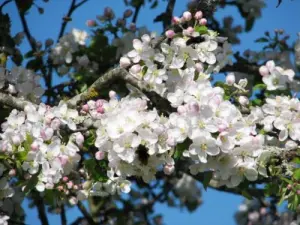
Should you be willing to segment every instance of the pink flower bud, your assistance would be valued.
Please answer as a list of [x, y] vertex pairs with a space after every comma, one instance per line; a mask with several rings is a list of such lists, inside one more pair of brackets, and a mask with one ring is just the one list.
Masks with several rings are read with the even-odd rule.
[[259, 68], [259, 72], [261, 76], [268, 76], [269, 74], [269, 70], [266, 66], [262, 66]]
[[103, 114], [105, 112], [103, 107], [98, 107], [97, 110], [98, 113]]
[[195, 65], [197, 72], [203, 72], [203, 64], [201, 63], [196, 63]]
[[68, 183], [66, 184], [68, 189], [71, 189], [73, 186], [74, 185], [72, 181], [68, 181], [70, 182], [66, 182]]
[[178, 17], [173, 17], [172, 19], [172, 23], [175, 24], [180, 24], [181, 23], [181, 19]]
[[121, 57], [120, 60], [120, 67], [123, 68], [127, 68], [130, 64], [131, 66], [131, 62], [129, 58], [125, 57]]
[[95, 102], [95, 106], [98, 107], [102, 107], [103, 105], [103, 100], [101, 99], [99, 99]]
[[205, 26], [207, 24], [207, 20], [205, 18], [201, 18], [203, 19], [200, 19], [199, 24]]
[[172, 30], [167, 30], [165, 33], [166, 37], [170, 39], [171, 39], [175, 36], [175, 32]]
[[238, 99], [239, 103], [243, 106], [245, 106], [249, 104], [249, 99], [248, 98], [244, 96], [240, 96]]
[[89, 106], [86, 104], [82, 106], [82, 110], [85, 112], [88, 112], [89, 110]]
[[123, 17], [126, 18], [130, 17], [133, 13], [134, 12], [130, 9], [127, 9], [124, 13]]
[[138, 64], [134, 65], [130, 68], [129, 73], [130, 71], [130, 73], [135, 75], [141, 72], [141, 66]]
[[168, 164], [164, 166], [164, 173], [167, 175], [169, 175], [173, 173], [175, 168], [174, 165], [170, 165]]
[[235, 82], [235, 77], [234, 73], [229, 73], [226, 77], [226, 84], [230, 85], [230, 86], [234, 84]]
[[299, 197], [300, 193], [300, 190], [297, 190], [297, 194]]
[[290, 184], [288, 184], [287, 187], [288, 190], [291, 190], [292, 189], [292, 185]]
[[84, 136], [79, 132], [78, 131], [75, 135], [75, 141], [78, 146], [82, 146], [82, 145], [84, 141]]
[[190, 21], [192, 18], [192, 14], [188, 11], [187, 11], [183, 13], [183, 17], [185, 21]]
[[197, 11], [194, 16], [194, 17], [196, 20], [200, 20], [203, 16], [203, 15], [202, 11]]
[[31, 145], [31, 150], [33, 151], [37, 151], [39, 148], [39, 146], [37, 142], [33, 142]]
[[62, 185], [58, 185], [60, 186], [57, 186], [57, 188], [59, 191], [63, 191], [64, 189]]
[[15, 169], [11, 169], [8, 174], [10, 174], [8, 175], [12, 177], [16, 175], [16, 170]]
[[70, 179], [68, 177], [64, 176], [63, 178], [63, 182], [66, 182]]
[[117, 93], [115, 91], [111, 90], [110, 92], [109, 90], [109, 95], [110, 99], [116, 99], [117, 97]]
[[14, 145], [20, 145], [21, 143], [21, 139], [19, 135], [13, 135], [11, 138], [12, 141]]
[[86, 22], [86, 26], [91, 27], [95, 27], [97, 24], [95, 20], [87, 20]]
[[98, 160], [103, 160], [105, 157], [105, 152], [101, 151], [99, 151], [95, 153], [95, 158]]

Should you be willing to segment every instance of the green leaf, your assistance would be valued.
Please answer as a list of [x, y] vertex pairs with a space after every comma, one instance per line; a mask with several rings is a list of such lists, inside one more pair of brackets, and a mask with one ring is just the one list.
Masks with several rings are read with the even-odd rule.
[[267, 38], [263, 37], [261, 38], [259, 38], [254, 41], [257, 43], [264, 43], [269, 41]]
[[205, 190], [207, 190], [207, 186], [208, 187], [211, 180], [213, 176], [213, 172], [211, 171], [207, 171], [209, 172], [205, 172], [204, 175], [204, 179], [202, 183]]
[[33, 175], [29, 181], [27, 183], [24, 190], [24, 193], [27, 195], [31, 192], [38, 182], [38, 175], [40, 173], [38, 173], [34, 175]]
[[7, 159], [8, 157], [8, 155], [4, 154], [0, 154], [0, 159]]
[[202, 25], [203, 26], [195, 26], [194, 30], [199, 33], [202, 34], [207, 34], [208, 32], [208, 28], [207, 27]]
[[104, 160], [98, 161], [94, 159], [89, 159], [84, 162], [84, 165], [89, 174], [93, 180], [101, 182], [106, 182], [108, 179], [107, 174], [106, 174], [108, 166], [108, 162]]
[[186, 140], [182, 143], [177, 144], [177, 146], [175, 148], [174, 159], [176, 160], [180, 159], [184, 151], [187, 150], [192, 142], [188, 137], [187, 139], [184, 139]]
[[267, 86], [265, 84], [261, 83], [257, 84], [253, 87], [253, 90], [263, 90], [267, 88]]
[[299, 181], [300, 179], [300, 168], [299, 168], [295, 170], [293, 174], [293, 178]]

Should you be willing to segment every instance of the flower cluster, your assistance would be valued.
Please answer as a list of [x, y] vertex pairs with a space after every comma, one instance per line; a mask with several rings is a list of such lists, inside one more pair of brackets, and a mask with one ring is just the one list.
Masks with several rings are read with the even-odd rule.
[[[133, 98], [129, 96], [120, 100], [115, 97], [113, 92], [110, 92], [111, 97], [110, 101], [100, 100], [87, 102], [83, 107], [82, 111], [90, 114], [94, 124], [97, 128], [96, 132], [97, 136], [95, 144], [99, 151], [95, 153], [95, 159], [100, 160], [107, 158], [110, 170], [110, 180], [116, 180], [113, 175], [114, 174], [121, 178], [132, 176], [142, 177], [145, 182], [148, 182], [155, 178], [156, 170], [165, 163], [171, 170], [174, 164], [173, 160], [169, 154], [172, 148], [168, 144], [168, 137], [166, 132], [167, 126], [167, 118], [160, 117], [155, 109], [151, 110], [147, 110], [147, 101], [140, 98]], [[94, 188], [99, 189], [98, 184]]]
[[[174, 23], [183, 26], [188, 26], [183, 30], [181, 34], [177, 34], [172, 30], [166, 31], [166, 39], [156, 49], [157, 38], [153, 35], [143, 35], [141, 39], [133, 39], [133, 46], [135, 48], [120, 59], [120, 66], [124, 68], [128, 68], [130, 74], [137, 78], [146, 82], [153, 90], [162, 95], [168, 90], [168, 92], [175, 92], [175, 90], [182, 89], [180, 86], [185, 84], [187, 79], [193, 79], [191, 76], [187, 78], [185, 71], [195, 69], [200, 79], [207, 79], [210, 72], [217, 72], [231, 60], [228, 57], [231, 52], [231, 47], [226, 40], [226, 38], [218, 37], [217, 33], [206, 28], [206, 19], [202, 17], [202, 12], [198, 11], [194, 16], [197, 24], [193, 27], [188, 25], [192, 18], [192, 14], [188, 12], [184, 13], [182, 18], [173, 18]], [[204, 39], [200, 42], [196, 40]]]
[[[64, 193], [72, 204], [85, 199], [90, 195], [105, 196], [119, 192], [129, 193], [131, 186], [130, 177], [139, 177], [148, 183], [155, 178], [157, 171], [162, 171], [168, 176], [176, 170], [174, 158], [178, 159], [183, 155], [191, 174], [213, 172], [213, 178], [219, 186], [236, 187], [245, 180], [256, 181], [262, 176], [267, 177], [266, 164], [272, 154], [282, 150], [283, 145], [288, 150], [297, 148], [300, 140], [300, 104], [298, 99], [281, 96], [267, 98], [265, 104], [260, 107], [252, 107], [246, 95], [247, 79], [241, 79], [236, 83], [235, 74], [229, 73], [223, 86], [213, 86], [211, 82], [211, 74], [217, 72], [231, 61], [229, 56], [231, 52], [229, 43], [214, 31], [208, 30], [201, 11], [197, 11], [194, 15], [186, 11], [181, 18], [174, 17], [173, 23], [183, 29], [178, 35], [172, 30], [167, 31], [162, 42], [154, 35], [145, 34], [139, 39], [133, 39], [133, 49], [120, 59], [120, 66], [127, 69], [128, 73], [167, 100], [173, 109], [164, 116], [143, 97], [132, 93], [121, 99], [114, 90], [109, 92], [109, 99], [90, 100], [81, 105], [80, 112], [75, 109], [71, 109], [63, 102], [53, 108], [42, 104], [38, 106], [27, 105], [22, 112], [13, 110], [2, 127], [3, 131], [0, 135], [1, 158], [16, 166], [17, 170], [9, 170], [5, 164], [0, 164], [0, 200], [12, 197], [14, 191], [10, 186], [9, 178], [17, 175], [24, 193], [33, 186], [39, 192], [54, 188]], [[54, 63], [61, 65], [72, 62], [74, 52], [85, 43], [86, 33], [74, 29], [71, 34], [64, 36], [52, 52]], [[285, 70], [275, 65], [274, 61], [268, 61], [265, 66], [260, 67], [259, 71], [269, 91], [286, 88], [296, 74], [291, 70]], [[32, 74], [26, 70], [16, 69], [12, 71], [11, 82], [22, 83], [19, 88], [35, 90], [35, 86], [30, 86], [32, 79], [24, 79], [19, 77]], [[196, 191], [198, 190], [192, 178], [185, 175], [174, 187], [179, 197], [191, 186]], [[198, 200], [191, 195], [186, 195], [181, 201], [199, 204]], [[89, 65], [89, 59], [84, 57], [76, 58], [81, 64]], [[111, 11], [106, 11], [105, 18], [109, 20], [115, 17]], [[228, 94], [228, 89], [236, 91]]]
[[[76, 125], [78, 118], [78, 113], [76, 110], [68, 109], [66, 104], [61, 104], [57, 107], [51, 108], [41, 103], [39, 107], [31, 105], [26, 105], [24, 112], [19, 112], [13, 109], [6, 122], [2, 124], [3, 133], [1, 134], [0, 149], [7, 159], [13, 160], [20, 164], [21, 168], [26, 179], [32, 179], [37, 178], [36, 189], [41, 192], [47, 189], [53, 189], [63, 176], [69, 174], [75, 164], [81, 159], [77, 153], [81, 144], [71, 136], [67, 141], [62, 139], [62, 135], [60, 132], [61, 126], [68, 130], [72, 131], [76, 130]], [[27, 182], [23, 186], [26, 189]]]
[[286, 89], [288, 84], [293, 82], [293, 79], [295, 75], [294, 71], [290, 69], [285, 70], [282, 68], [278, 66], [276, 66], [274, 61], [269, 61], [264, 65], [259, 68], [260, 73], [263, 77], [262, 81], [263, 79], [264, 84], [266, 84], [268, 90], [272, 91], [273, 90], [281, 90]]
[[[72, 32], [65, 35], [61, 37], [58, 44], [52, 49], [51, 53], [51, 57], [54, 65], [58, 65], [60, 66], [58, 69], [59, 73], [64, 74], [70, 69], [64, 64], [69, 64], [73, 62], [74, 61], [73, 54], [79, 50], [80, 46], [84, 46], [88, 37], [88, 36], [87, 32], [75, 29], [73, 29]], [[86, 55], [81, 57], [77, 57], [76, 59], [79, 66], [84, 66], [88, 64], [89, 60]]]
[[15, 67], [9, 72], [4, 69], [5, 68], [0, 68], [0, 89], [6, 88], [6, 91], [11, 94], [19, 94], [17, 95], [24, 98], [35, 102], [39, 99], [40, 99], [44, 92], [44, 91], [40, 84], [40, 77], [36, 75], [33, 71], [20, 67]]

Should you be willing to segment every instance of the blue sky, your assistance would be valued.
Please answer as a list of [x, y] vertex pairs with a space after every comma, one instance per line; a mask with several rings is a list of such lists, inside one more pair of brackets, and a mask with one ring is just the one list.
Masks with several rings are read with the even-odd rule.
[[[209, 189], [207, 192], [203, 191], [203, 205], [193, 213], [189, 213], [184, 210], [172, 209], [162, 205], [156, 206], [157, 212], [164, 214], [164, 220], [166, 225], [180, 225], [184, 224], [195, 225], [235, 225], [233, 215], [243, 198], [233, 195], [215, 191]], [[268, 6], [263, 11], [263, 17], [257, 20], [253, 30], [249, 33], [245, 33], [241, 35], [241, 44], [233, 49], [242, 52], [246, 49], [259, 50], [261, 45], [253, 43], [255, 39], [263, 35], [266, 30], [272, 31], [277, 28], [283, 28], [287, 33], [291, 35], [291, 41], [295, 41], [300, 30], [300, 15], [299, 11], [300, 7], [300, 1], [283, 0], [282, 5], [276, 9], [277, 0], [266, 0]], [[39, 41], [44, 41], [48, 38], [58, 39], [57, 38], [63, 16], [66, 14], [71, 0], [50, 0], [49, 3], [45, 3], [41, 0], [37, 0], [38, 5], [45, 6], [45, 11], [44, 15], [39, 15], [36, 8], [32, 8], [27, 18], [32, 35]], [[105, 6], [111, 6], [115, 11], [116, 15], [122, 15], [124, 8], [123, 0], [90, 0], [85, 5], [73, 14], [73, 20], [67, 27], [67, 31], [73, 28], [86, 29], [85, 23], [87, 19], [93, 19], [98, 15], [102, 13]], [[152, 24], [152, 18], [164, 11], [168, 1], [161, 1], [159, 7], [153, 10], [148, 10], [149, 7], [142, 8], [137, 23], [138, 26], [147, 26], [149, 30], [154, 31], [161, 32], [162, 27], [160, 23]], [[14, 34], [22, 30], [19, 18], [14, 4], [9, 4], [4, 11], [10, 13], [12, 22], [12, 33]], [[235, 18], [235, 24], [243, 23], [236, 8], [227, 8], [216, 12], [216, 17], [220, 18], [231, 15]], [[26, 208], [27, 214], [26, 223], [32, 225], [39, 224], [36, 209], [30, 209]], [[174, 15], [181, 15], [188, 0], [177, 0]], [[71, 222], [81, 213], [75, 209], [68, 210], [68, 221]], [[59, 216], [50, 215], [50, 224], [60, 224]], [[29, 45], [25, 42], [21, 50], [25, 52], [29, 50]], [[61, 80], [55, 79], [54, 84], [61, 82]], [[27, 205], [27, 201], [23, 204]]]

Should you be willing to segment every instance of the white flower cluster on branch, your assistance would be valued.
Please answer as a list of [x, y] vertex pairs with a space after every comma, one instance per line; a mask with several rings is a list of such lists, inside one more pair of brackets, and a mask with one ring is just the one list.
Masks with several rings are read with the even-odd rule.
[[[182, 18], [174, 18], [174, 23], [183, 29], [180, 33], [168, 29], [162, 42], [157, 43], [157, 38], [152, 35], [144, 35], [139, 39], [133, 39], [133, 49], [120, 59], [120, 65], [125, 73], [133, 79], [143, 83], [142, 92], [146, 88], [157, 93], [169, 102], [173, 110], [163, 115], [144, 96], [132, 94], [120, 99], [116, 92], [109, 91], [109, 99], [88, 100], [76, 109], [69, 109], [66, 103], [62, 102], [57, 106], [51, 107], [44, 104], [39, 105], [27, 104], [24, 111], [13, 110], [2, 127], [0, 143], [1, 156], [6, 162], [0, 165], [1, 178], [0, 182], [1, 200], [12, 197], [13, 193], [11, 177], [17, 177], [24, 192], [35, 189], [40, 192], [57, 189], [69, 198], [70, 203], [75, 204], [91, 195], [104, 196], [118, 192], [129, 193], [132, 177], [137, 177], [148, 183], [154, 179], [158, 171], [163, 171], [167, 176], [177, 170], [175, 161], [184, 156], [191, 175], [212, 171], [214, 180], [221, 186], [225, 185], [230, 188], [235, 187], [245, 180], [252, 182], [268, 176], [266, 164], [272, 156], [286, 150], [296, 149], [300, 140], [300, 103], [298, 99], [285, 96], [270, 96], [261, 107], [250, 107], [249, 100], [246, 96], [247, 79], [243, 79], [236, 83], [234, 74], [230, 73], [226, 78], [225, 88], [213, 86], [210, 79], [212, 74], [223, 68], [230, 60], [230, 47], [225, 38], [219, 37], [217, 33], [206, 28], [206, 20], [199, 10], [195, 15], [185, 11]], [[274, 62], [270, 61], [259, 69], [268, 90], [284, 89], [293, 79], [295, 72], [276, 67]], [[85, 32], [73, 31], [73, 34], [62, 38], [53, 53], [58, 61], [72, 62], [72, 52], [85, 42], [86, 36]], [[197, 22], [193, 27], [188, 25], [193, 16]], [[105, 83], [104, 78], [99, 78], [93, 85]], [[234, 88], [228, 97], [227, 87]], [[15, 167], [11, 171], [6, 165]], [[13, 73], [20, 74], [18, 70]]]

